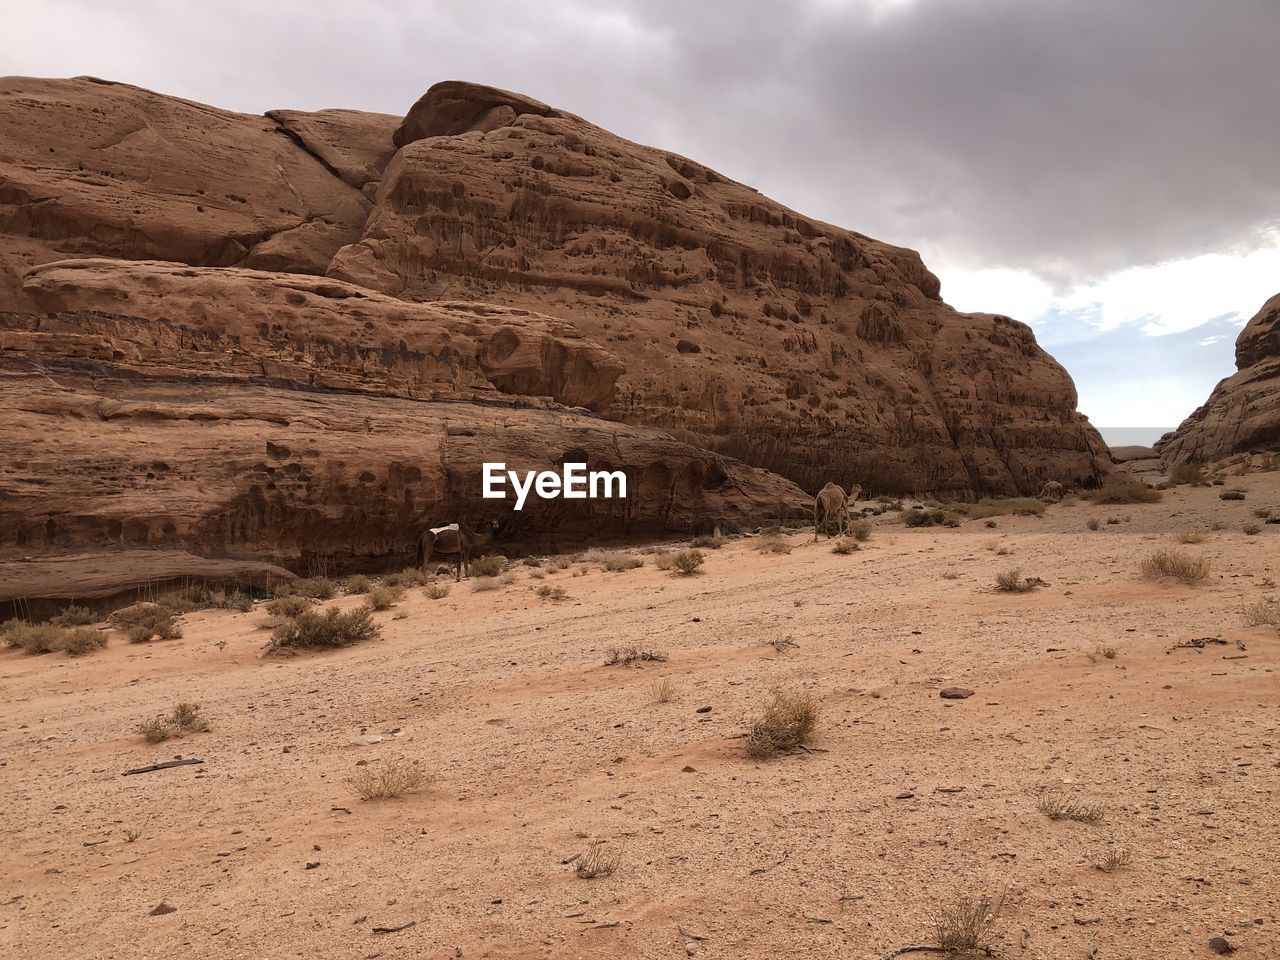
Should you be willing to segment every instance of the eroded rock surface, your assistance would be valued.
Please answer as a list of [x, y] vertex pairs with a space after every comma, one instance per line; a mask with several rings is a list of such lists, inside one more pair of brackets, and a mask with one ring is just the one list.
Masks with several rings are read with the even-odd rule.
[[1192, 413], [1174, 432], [1161, 439], [1155, 447], [1168, 463], [1204, 462], [1242, 451], [1280, 448], [1280, 294], [1271, 298], [1240, 332], [1236, 344], [1236, 373], [1218, 384], [1205, 404]]
[[453, 82], [436, 86], [414, 106], [395, 138], [403, 146], [387, 166], [361, 241], [338, 252], [328, 274], [411, 300], [474, 298], [563, 316], [623, 359], [626, 369], [606, 414], [624, 422], [681, 428], [701, 442], [815, 487], [831, 479], [879, 491], [957, 495], [1034, 493], [1045, 478], [1078, 485], [1095, 482], [1110, 462], [1098, 433], [1077, 413], [1075, 388], [1066, 372], [1037, 345], [1030, 328], [1007, 317], [958, 313], [939, 300], [939, 283], [914, 252], [804, 217], [689, 159], [629, 142], [576, 117], [504, 91]]
[[406, 557], [426, 524], [507, 516], [509, 505], [479, 499], [481, 463], [504, 459], [512, 469], [550, 469], [569, 459], [628, 473], [634, 494], [625, 501], [531, 501], [505, 534], [524, 544], [759, 522], [808, 507], [799, 484], [860, 483], [870, 492], [957, 495], [1035, 492], [1044, 479], [1091, 484], [1108, 466], [1106, 447], [1076, 410], [1073, 384], [1023, 324], [1002, 316], [955, 313], [916, 253], [801, 216], [689, 159], [628, 141], [523, 95], [454, 81], [434, 86], [401, 118], [343, 110], [242, 115], [103, 80], [0, 79], [0, 404], [0, 559], [143, 554], [149, 577], [162, 557], [224, 557], [255, 564], [375, 566]]
[[[21, 275], [33, 265], [78, 256], [171, 260], [196, 265], [231, 265], [322, 274], [338, 247], [359, 237], [369, 204], [358, 188], [339, 178], [270, 119], [231, 112], [121, 84], [86, 78], [54, 80], [15, 77], [0, 79], [0, 281], [0, 309], [21, 309]], [[351, 154], [359, 156], [368, 136], [352, 137]]]

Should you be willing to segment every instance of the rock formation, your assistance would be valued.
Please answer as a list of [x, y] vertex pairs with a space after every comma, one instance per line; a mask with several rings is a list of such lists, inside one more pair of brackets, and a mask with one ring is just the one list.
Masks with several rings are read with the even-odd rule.
[[938, 282], [914, 252], [806, 218], [688, 159], [632, 143], [528, 97], [464, 83], [438, 83], [402, 118], [343, 110], [242, 115], [102, 80], [0, 79], [0, 401], [9, 413], [0, 429], [0, 560], [97, 551], [87, 578], [100, 592], [102, 550], [146, 551], [150, 571], [162, 556], [306, 567], [314, 559], [360, 567], [404, 557], [425, 524], [507, 512], [478, 494], [482, 461], [541, 470], [570, 459], [627, 471], [637, 494], [625, 502], [532, 502], [508, 531], [523, 542], [749, 522], [805, 508], [808, 499], [795, 482], [816, 488], [829, 479], [879, 492], [965, 496], [1035, 492], [1044, 478], [1091, 484], [1107, 469], [1106, 447], [1077, 412], [1074, 385], [1023, 324], [1002, 316], [957, 313], [940, 300]]
[[1271, 298], [1240, 332], [1236, 344], [1236, 373], [1218, 384], [1205, 404], [1192, 413], [1174, 432], [1163, 437], [1155, 447], [1169, 464], [1208, 461], [1238, 452], [1260, 449], [1280, 449], [1280, 294]]
[[939, 299], [939, 283], [914, 252], [806, 218], [685, 157], [631, 143], [578, 118], [517, 95], [461, 83], [442, 83], [418, 100], [394, 135], [401, 148], [387, 166], [361, 241], [338, 251], [327, 274], [410, 300], [473, 298], [563, 316], [623, 359], [626, 369], [607, 415], [624, 422], [681, 428], [697, 442], [779, 472], [815, 490], [829, 478], [881, 492], [950, 495], [1035, 493], [1044, 478], [1089, 484], [1108, 468], [1108, 456], [1099, 436], [1076, 411], [1076, 393], [1067, 373], [1036, 345], [1031, 329], [1004, 316], [958, 314]]

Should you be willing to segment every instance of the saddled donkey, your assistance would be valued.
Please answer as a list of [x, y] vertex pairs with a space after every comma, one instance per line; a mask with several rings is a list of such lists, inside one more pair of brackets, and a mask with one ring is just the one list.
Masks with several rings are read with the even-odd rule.
[[417, 561], [425, 574], [433, 553], [454, 559], [456, 565], [455, 580], [460, 581], [465, 570], [468, 576], [473, 552], [492, 541], [500, 530], [500, 524], [492, 521], [482, 532], [477, 532], [464, 523], [456, 523], [429, 529], [423, 533], [418, 542]]
[[828, 524], [831, 518], [835, 517], [837, 521], [837, 529], [840, 535], [847, 535], [850, 526], [849, 503], [855, 502], [861, 491], [860, 484], [852, 487], [847, 497], [843, 489], [833, 482], [828, 482], [816, 496], [814, 505], [815, 543], [819, 538], [819, 529], [827, 530], [829, 536]]
[[1058, 502], [1062, 500], [1065, 492], [1065, 488], [1061, 482], [1051, 480], [1044, 483], [1038, 495], [1038, 499]]

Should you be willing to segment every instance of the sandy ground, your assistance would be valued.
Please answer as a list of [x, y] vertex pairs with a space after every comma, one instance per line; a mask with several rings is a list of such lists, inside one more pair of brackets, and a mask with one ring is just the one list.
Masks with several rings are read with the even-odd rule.
[[[1245, 477], [1246, 502], [1220, 502], [1217, 488], [1171, 490], [1161, 504], [1116, 507], [1064, 504], [1035, 517], [916, 530], [885, 524], [860, 552], [844, 557], [798, 533], [790, 555], [761, 555], [746, 539], [709, 554], [702, 575], [681, 578], [654, 568], [520, 579], [497, 593], [458, 588], [438, 602], [413, 589], [397, 609], [379, 615], [385, 638], [353, 649], [286, 659], [262, 658], [261, 615], [210, 610], [186, 616], [183, 640], [136, 647], [119, 640], [84, 660], [0, 653], [0, 955], [7, 957], [535, 957], [876, 958], [901, 945], [927, 942], [927, 918], [936, 906], [970, 892], [1005, 896], [998, 955], [1036, 958], [1210, 957], [1209, 938], [1224, 935], [1243, 957], [1280, 957], [1280, 673], [1280, 635], [1243, 624], [1241, 603], [1278, 592], [1280, 526], [1242, 535], [1254, 507], [1280, 508], [1280, 473]], [[804, 687], [824, 703], [816, 751], [759, 763], [745, 758], [740, 737], [768, 690]], [[1210, 580], [1195, 586], [1139, 580], [1139, 560], [1184, 530], [1208, 530], [1215, 520], [1226, 526], [1185, 551], [1212, 559]], [[362, 803], [346, 782], [360, 767], [404, 757], [421, 762], [434, 777], [422, 793]], [[203, 703], [214, 729], [151, 747], [131, 730], [181, 699]], [[1047, 789], [1106, 805], [1103, 823], [1049, 822], [1035, 806]], [[614, 876], [581, 881], [564, 861], [599, 838], [621, 858]], [[634, 643], [668, 652], [668, 663], [605, 667], [606, 647]], [[1015, 564], [1049, 583], [1031, 594], [994, 593], [994, 574]], [[181, 755], [205, 763], [123, 778], [122, 770]], [[1109, 875], [1092, 866], [1111, 846], [1132, 851], [1131, 866]], [[674, 702], [652, 703], [651, 684], [662, 676], [679, 684]], [[532, 589], [543, 582], [565, 587], [568, 600], [539, 600]], [[1206, 635], [1229, 641], [1200, 651], [1172, 645]], [[941, 700], [946, 685], [975, 690], [968, 700]], [[1099, 644], [1118, 647], [1116, 659], [1088, 657]], [[1089, 532], [1088, 517], [1129, 519]]]

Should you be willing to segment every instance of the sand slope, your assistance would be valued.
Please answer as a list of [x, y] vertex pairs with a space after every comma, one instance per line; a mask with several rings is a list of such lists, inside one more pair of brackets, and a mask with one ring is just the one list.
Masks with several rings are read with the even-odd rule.
[[[119, 640], [84, 660], [0, 653], [0, 955], [8, 957], [681, 957], [873, 957], [927, 939], [926, 918], [935, 904], [972, 891], [1006, 895], [1000, 955], [1033, 958], [1210, 956], [1209, 937], [1226, 935], [1244, 957], [1280, 956], [1280, 829], [1276, 824], [1280, 639], [1273, 629], [1242, 627], [1241, 603], [1273, 593], [1280, 574], [1280, 527], [1243, 536], [1255, 506], [1280, 507], [1280, 474], [1247, 477], [1248, 501], [1220, 502], [1217, 488], [1171, 490], [1161, 504], [1119, 507], [1053, 506], [1045, 516], [924, 530], [882, 525], [861, 552], [843, 557], [797, 533], [791, 555], [760, 555], [747, 539], [710, 553], [702, 575], [683, 579], [647, 566], [623, 574], [561, 572], [481, 594], [464, 585], [437, 602], [417, 591], [382, 615], [385, 639], [333, 654], [262, 660], [258, 614], [209, 611], [186, 616], [184, 639], [139, 648]], [[739, 735], [764, 695], [776, 685], [807, 688], [824, 700], [818, 752], [761, 763], [745, 759]], [[1210, 580], [1194, 587], [1138, 580], [1141, 557], [1217, 520], [1227, 526], [1186, 551], [1212, 559]], [[344, 780], [360, 768], [400, 757], [418, 760], [435, 775], [426, 791], [397, 800], [361, 803]], [[203, 703], [214, 730], [153, 747], [131, 732], [137, 722], [181, 699]], [[1035, 810], [1038, 795], [1054, 787], [1107, 806], [1103, 824], [1050, 822]], [[615, 876], [584, 882], [563, 861], [600, 838], [622, 858]], [[606, 668], [605, 647], [632, 642], [669, 652], [668, 663]], [[1032, 594], [994, 594], [993, 575], [1015, 564], [1050, 583]], [[1112, 845], [1132, 849], [1132, 866], [1109, 876], [1090, 865]], [[180, 755], [206, 763], [127, 778], [122, 770]], [[674, 703], [650, 703], [650, 683], [664, 676], [680, 684]], [[1205, 635], [1229, 641], [1201, 652], [1170, 646]], [[560, 584], [569, 600], [538, 600], [533, 586]], [[946, 685], [975, 690], [967, 701], [940, 700]], [[1118, 647], [1115, 660], [1085, 656], [1100, 643]], [[1131, 518], [1089, 532], [1089, 516]], [[148, 916], [162, 900], [176, 911]], [[777, 637], [798, 645], [778, 654]]]

